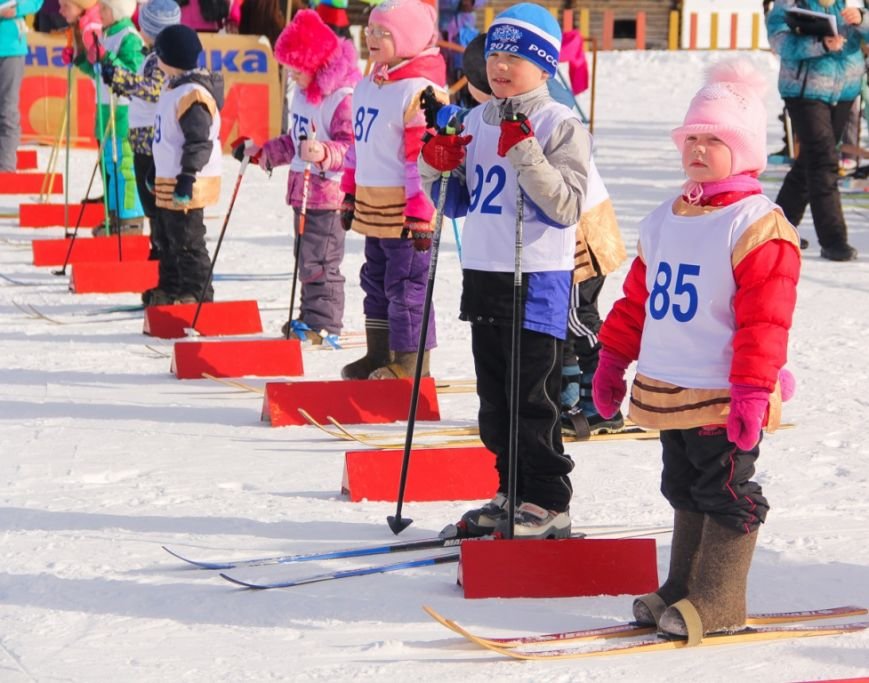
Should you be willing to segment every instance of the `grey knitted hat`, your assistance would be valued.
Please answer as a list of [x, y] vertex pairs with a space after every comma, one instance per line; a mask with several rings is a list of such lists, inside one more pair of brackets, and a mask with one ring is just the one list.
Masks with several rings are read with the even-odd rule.
[[139, 25], [142, 32], [152, 39], [156, 39], [159, 33], [166, 27], [181, 23], [181, 11], [179, 5], [173, 0], [150, 0], [141, 7], [139, 14]]

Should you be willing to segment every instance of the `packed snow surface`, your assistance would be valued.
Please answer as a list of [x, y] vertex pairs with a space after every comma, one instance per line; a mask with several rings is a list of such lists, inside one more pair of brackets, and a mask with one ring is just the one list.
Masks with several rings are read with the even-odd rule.
[[[141, 313], [97, 313], [108, 306], [138, 303], [137, 295], [72, 295], [65, 279], [32, 266], [29, 239], [60, 235], [57, 230], [25, 230], [9, 217], [0, 219], [0, 273], [31, 287], [0, 280], [0, 526], [0, 681], [33, 681], [535, 681], [801, 681], [869, 674], [869, 633], [571, 662], [517, 663], [478, 649], [431, 621], [420, 608], [426, 603], [482, 635], [511, 635], [611, 625], [629, 618], [631, 597], [463, 600], [454, 564], [258, 593], [237, 589], [211, 572], [186, 567], [160, 549], [164, 544], [198, 559], [218, 559], [314, 551], [395, 540], [385, 522], [395, 503], [349, 502], [340, 493], [345, 445], [309, 427], [272, 428], [260, 421], [261, 396], [209, 381], [179, 381], [168, 371], [171, 342], [143, 337]], [[783, 417], [797, 426], [764, 439], [757, 478], [772, 504], [751, 569], [748, 603], [754, 612], [869, 603], [869, 445], [866, 438], [869, 329], [869, 238], [866, 199], [845, 197], [851, 240], [864, 258], [845, 264], [820, 260], [810, 220], [801, 231], [813, 244], [806, 250], [788, 361], [799, 386]], [[613, 197], [630, 255], [635, 254], [638, 221], [681, 185], [679, 158], [669, 136], [701, 81], [704, 67], [724, 53], [613, 52], [599, 55], [594, 127], [597, 163]], [[277, 336], [287, 311], [292, 266], [291, 213], [284, 203], [286, 170], [267, 175], [253, 167], [246, 174], [216, 267], [218, 300], [258, 299], [266, 335]], [[672, 511], [659, 493], [660, 457], [656, 440], [568, 446], [576, 464], [571, 512], [575, 530], [669, 525]], [[431, 358], [437, 378], [473, 377], [468, 326], [457, 319], [461, 273], [450, 223], [446, 223], [435, 292], [439, 346]], [[427, 538], [458, 517], [471, 503], [406, 503], [404, 513], [415, 520], [399, 539]], [[363, 240], [351, 234], [346, 252], [347, 331], [363, 330], [359, 273]], [[393, 557], [236, 570], [244, 578], [293, 577], [397, 559]], [[306, 379], [338, 380], [340, 367], [361, 352], [352, 349], [304, 352]], [[749, 58], [769, 76], [769, 150], [781, 147], [775, 58], [759, 51]], [[472, 426], [477, 404], [473, 394], [445, 394], [439, 399], [444, 425]], [[223, 203], [208, 211], [212, 254], [239, 166], [225, 158]], [[94, 152], [76, 151], [72, 157], [71, 198], [82, 197], [94, 162]], [[627, 271], [627, 263], [606, 282], [600, 308], [608, 312]], [[658, 535], [659, 576], [666, 577], [670, 535]], [[32, 305], [65, 325], [29, 316], [15, 305]], [[781, 169], [770, 169], [766, 190], [774, 198]], [[401, 436], [403, 425], [365, 427]], [[3, 196], [2, 211], [14, 211], [17, 198]], [[39, 150], [42, 169], [50, 151]]]

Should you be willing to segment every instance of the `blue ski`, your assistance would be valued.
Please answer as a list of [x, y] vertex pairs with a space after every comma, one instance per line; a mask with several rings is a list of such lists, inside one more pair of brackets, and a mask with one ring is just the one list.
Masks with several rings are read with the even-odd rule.
[[[467, 540], [454, 525], [448, 525], [438, 536], [419, 539], [335, 550], [291, 555], [282, 555], [245, 559], [218, 561], [203, 561], [189, 558], [166, 546], [160, 546], [174, 557], [197, 568], [211, 570], [221, 570], [250, 567], [288, 564], [300, 562], [362, 557], [394, 553], [459, 546], [463, 540]], [[604, 530], [592, 531], [588, 533], [576, 531], [572, 535], [573, 539], [589, 536], [609, 536], [613, 534], [636, 536], [670, 532], [671, 526], [634, 528], [626, 527], [608, 527]]]
[[287, 588], [302, 585], [339, 579], [369, 575], [427, 566], [458, 562], [460, 556], [458, 552], [431, 556], [409, 561], [326, 573], [305, 577], [299, 579], [260, 583], [250, 582], [221, 573], [220, 576], [230, 582], [249, 589], [260, 589]]
[[217, 570], [273, 565], [287, 564], [299, 562], [350, 558], [454, 546], [461, 544], [461, 538], [446, 538], [438, 536], [429, 538], [345, 549], [292, 555], [286, 555], [218, 562], [201, 561], [188, 558], [163, 545], [164, 550], [180, 560], [202, 569]]

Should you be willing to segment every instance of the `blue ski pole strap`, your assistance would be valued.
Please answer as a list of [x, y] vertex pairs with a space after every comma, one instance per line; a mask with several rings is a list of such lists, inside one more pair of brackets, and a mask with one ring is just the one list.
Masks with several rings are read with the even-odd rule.
[[311, 331], [311, 329], [307, 324], [300, 320], [291, 320], [291, 329], [292, 333], [296, 335], [301, 341], [309, 341], [308, 336], [304, 333], [307, 331]]
[[342, 348], [339, 342], [339, 338], [337, 334], [331, 333], [333, 334], [328, 333], [324, 330], [321, 330], [319, 334], [321, 335], [324, 344], [327, 344], [336, 350], [340, 350]]
[[452, 218], [451, 220], [454, 234], [455, 241], [457, 249], [457, 253], [461, 265], [462, 259], [462, 251], [461, 236], [456, 219]]

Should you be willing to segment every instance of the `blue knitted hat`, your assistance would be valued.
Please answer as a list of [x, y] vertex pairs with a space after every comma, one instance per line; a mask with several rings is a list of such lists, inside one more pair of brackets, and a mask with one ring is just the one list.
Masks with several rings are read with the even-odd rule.
[[150, 0], [145, 4], [141, 6], [139, 14], [139, 25], [142, 32], [154, 40], [165, 27], [181, 23], [181, 11], [179, 5], [173, 0]]
[[551, 76], [555, 75], [557, 68], [562, 36], [561, 30], [555, 18], [543, 7], [530, 3], [520, 3], [509, 8], [499, 14], [488, 29], [485, 51], [486, 57], [495, 52], [513, 53], [533, 63]]

